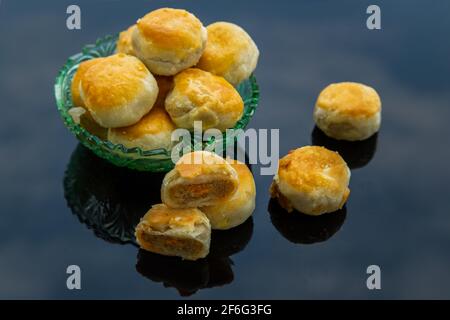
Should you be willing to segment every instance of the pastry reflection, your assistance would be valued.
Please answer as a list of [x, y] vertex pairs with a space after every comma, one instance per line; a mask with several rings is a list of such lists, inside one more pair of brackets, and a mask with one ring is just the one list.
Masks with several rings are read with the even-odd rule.
[[253, 231], [253, 221], [251, 216], [246, 222], [239, 226], [230, 230], [222, 231], [215, 230], [212, 232], [210, 253], [206, 258], [195, 261], [182, 260], [177, 257], [169, 257], [155, 254], [141, 249], [138, 253], [136, 269], [143, 276], [155, 282], [162, 282], [165, 287], [172, 287], [176, 288], [181, 296], [189, 296], [201, 289], [222, 286], [231, 283], [234, 278], [232, 267], [233, 263], [230, 256], [243, 250], [251, 239]]
[[158, 173], [141, 172], [117, 167], [98, 157], [85, 147], [79, 144], [73, 153], [66, 170], [64, 178], [64, 191], [67, 204], [80, 221], [94, 231], [95, 235], [109, 242], [116, 243], [134, 243], [134, 229], [140, 219], [152, 205], [160, 202], [160, 187], [164, 174]]
[[309, 244], [326, 241], [329, 239], [340, 229], [344, 222], [346, 217], [346, 206], [336, 212], [324, 214], [319, 216], [310, 216], [296, 211], [289, 213], [281, 207], [276, 199], [271, 199], [269, 203], [268, 210], [270, 214], [272, 224], [280, 233], [284, 237], [291, 242], [298, 244]]
[[376, 133], [368, 139], [361, 141], [352, 141], [336, 140], [327, 136], [316, 126], [315, 126], [311, 134], [312, 145], [322, 146], [328, 149], [339, 152], [339, 153], [347, 163], [350, 169], [355, 169], [365, 167], [371, 160], [376, 152], [378, 132]]
[[[69, 207], [79, 220], [94, 232], [96, 236], [112, 243], [128, 243], [135, 244], [134, 230], [141, 217], [145, 214], [152, 205], [161, 202], [160, 195], [161, 184], [165, 174], [135, 171], [117, 167], [98, 157], [79, 143], [71, 157], [64, 176], [64, 190], [67, 203]], [[210, 253], [206, 258], [195, 261], [180, 260], [180, 258], [157, 255], [140, 249], [138, 253], [136, 269], [142, 275], [156, 282], [163, 282], [165, 287], [175, 287], [182, 296], [192, 295], [200, 289], [221, 286], [231, 283], [234, 278], [232, 267], [233, 263], [230, 256], [243, 250], [251, 239], [253, 231], [253, 221], [251, 216], [246, 222], [235, 228], [225, 231], [213, 230], [211, 237]]]

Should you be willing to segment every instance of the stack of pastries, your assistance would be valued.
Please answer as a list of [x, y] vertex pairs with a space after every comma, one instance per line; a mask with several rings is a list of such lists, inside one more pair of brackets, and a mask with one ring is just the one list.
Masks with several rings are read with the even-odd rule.
[[193, 129], [194, 121], [201, 121], [203, 130], [214, 128], [222, 131], [234, 127], [237, 121], [242, 117], [244, 110], [243, 100], [235, 88], [239, 83], [248, 78], [256, 68], [259, 52], [253, 40], [242, 28], [234, 24], [225, 22], [216, 22], [205, 28], [199, 19], [185, 10], [168, 8], [162, 8], [148, 13], [127, 29], [120, 33], [117, 45], [117, 53], [111, 56], [91, 59], [80, 64], [72, 80], [71, 89], [74, 107], [69, 111], [73, 118], [90, 132], [117, 144], [121, 144], [128, 148], [139, 147], [144, 150], [164, 148], [168, 150], [172, 147], [171, 134], [175, 128]]
[[211, 229], [226, 230], [237, 226], [245, 222], [251, 215], [255, 208], [256, 188], [252, 173], [246, 165], [236, 160], [226, 159], [207, 151], [197, 151], [183, 155], [176, 164], [173, 170], [167, 173], [162, 182], [161, 193], [162, 204], [155, 205], [146, 213], [137, 226], [135, 233], [138, 244], [144, 249], [155, 253], [172, 256], [179, 256], [188, 260], [195, 260], [206, 257], [209, 252]]

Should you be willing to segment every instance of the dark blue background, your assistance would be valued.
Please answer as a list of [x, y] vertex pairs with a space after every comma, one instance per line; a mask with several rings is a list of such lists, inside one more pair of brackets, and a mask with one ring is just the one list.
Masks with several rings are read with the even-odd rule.
[[[63, 187], [63, 176], [77, 141], [65, 128], [56, 110], [53, 92], [54, 77], [67, 58], [99, 37], [122, 30], [148, 11], [163, 6], [182, 7], [195, 13], [206, 25], [217, 20], [226, 20], [239, 24], [250, 33], [259, 47], [261, 55], [256, 74], [261, 90], [260, 108], [249, 125], [256, 128], [280, 128], [281, 155], [293, 148], [311, 143], [312, 109], [319, 91], [329, 83], [348, 80], [366, 83], [377, 89], [383, 100], [383, 119], [375, 156], [369, 164], [352, 172], [351, 194], [347, 207], [347, 217], [341, 229], [326, 242], [308, 245], [290, 243], [273, 227], [268, 210], [270, 176], [259, 176], [257, 165], [254, 169], [258, 192], [252, 239], [244, 250], [232, 257], [234, 281], [224, 286], [200, 290], [190, 297], [203, 299], [218, 298], [450, 298], [450, 227], [449, 182], [450, 56], [450, 2], [446, 1], [215, 1], [209, 0], [179, 1], [20, 1], [2, 0], [0, 7], [0, 298], [179, 298], [178, 292], [141, 276], [135, 269], [137, 249], [130, 245], [111, 244], [98, 238], [78, 221], [66, 204]], [[82, 31], [68, 31], [65, 25], [67, 5], [79, 4], [82, 11]], [[367, 6], [373, 3], [380, 5], [382, 12], [382, 31], [369, 31], [365, 24]], [[82, 268], [82, 291], [66, 290], [66, 266], [76, 264]], [[382, 291], [369, 291], [366, 287], [366, 266], [378, 264], [382, 271]]]

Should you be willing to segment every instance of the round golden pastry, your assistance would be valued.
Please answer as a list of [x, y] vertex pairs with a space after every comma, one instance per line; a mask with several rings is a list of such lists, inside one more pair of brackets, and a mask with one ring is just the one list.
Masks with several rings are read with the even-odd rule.
[[114, 128], [108, 129], [108, 140], [116, 144], [121, 144], [128, 148], [138, 147], [144, 150], [150, 150], [162, 148], [170, 150], [172, 145], [171, 136], [172, 133], [176, 128], [170, 117], [162, 106], [154, 106], [151, 111], [136, 123], [128, 127]]
[[163, 180], [161, 190], [161, 196], [162, 202], [169, 206], [174, 208], [195, 207], [214, 205], [230, 198], [237, 190], [239, 182], [238, 176], [236, 171], [226, 160], [212, 152], [206, 151], [196, 151], [183, 155], [177, 162], [173, 170], [167, 173]]
[[200, 58], [206, 45], [207, 35], [206, 29], [198, 19], [192, 14], [184, 10], [168, 8], [162, 8], [149, 13], [137, 21], [137, 28], [133, 31], [132, 38], [132, 45], [137, 57], [139, 57], [153, 74], [164, 75], [174, 75], [182, 70], [195, 65]]
[[140, 247], [145, 250], [159, 254], [170, 256], [178, 256], [188, 260], [195, 260], [207, 256], [209, 252], [211, 232], [210, 224], [206, 216], [199, 209], [195, 208], [174, 209], [169, 207], [164, 204], [158, 204], [153, 206], [144, 216], [136, 227], [135, 232], [136, 239]]
[[235, 170], [237, 173], [239, 181], [239, 185], [237, 190], [231, 198], [220, 202], [218, 204], [210, 206], [202, 207], [200, 209], [209, 219], [212, 229], [217, 229], [224, 230], [233, 228], [245, 222], [252, 214], [255, 208], [256, 188], [253, 176], [247, 165], [236, 160], [227, 159], [227, 160]]
[[340, 140], [356, 141], [367, 139], [379, 130], [381, 119], [381, 101], [377, 92], [372, 88], [363, 84], [351, 82], [342, 82], [329, 85], [321, 92], [317, 100], [314, 111], [314, 119], [318, 127], [328, 136]]
[[238, 25], [226, 22], [217, 22], [207, 26], [208, 35], [208, 39], [205, 50], [196, 67], [201, 69], [223, 77], [233, 85], [235, 86], [249, 77], [255, 69], [259, 58], [259, 51], [255, 43], [245, 30]]
[[89, 68], [93, 65], [103, 60], [105, 58], [92, 58], [94, 59], [87, 60], [80, 63], [77, 70], [74, 75], [72, 79], [71, 85], [71, 89], [72, 99], [74, 107], [70, 108], [68, 112], [71, 116], [75, 122], [83, 127], [91, 133], [103, 139], [105, 139], [107, 135], [107, 130], [99, 125], [92, 117], [92, 116], [86, 108], [83, 100], [80, 94], [80, 86], [81, 80]]
[[278, 201], [283, 208], [290, 212], [294, 209], [303, 213], [310, 215], [319, 215], [335, 211], [342, 208], [347, 200], [350, 193], [348, 186], [351, 174], [347, 165], [340, 155], [323, 147], [313, 146], [306, 146], [291, 151], [279, 161], [279, 165], [278, 172], [275, 176], [270, 189], [271, 196], [278, 199]]
[[201, 121], [203, 130], [214, 128], [224, 132], [227, 128], [232, 128], [242, 116], [244, 108], [244, 104], [241, 97], [234, 87], [223, 78], [202, 70], [195, 68], [191, 68], [181, 72], [174, 77], [174, 87], [167, 97], [165, 103], [165, 107], [175, 124], [179, 127], [192, 130], [194, 127], [194, 121]]
[[84, 75], [90, 67], [103, 60], [105, 58], [92, 58], [94, 59], [87, 60], [80, 63], [77, 70], [74, 75], [72, 79], [71, 86], [71, 90], [73, 105], [77, 107], [84, 107], [85, 105], [80, 94], [80, 87], [81, 79], [82, 79]]
[[135, 56], [135, 53], [132, 44], [132, 35], [134, 31], [137, 27], [136, 25], [131, 25], [127, 30], [120, 32], [119, 37], [117, 43], [117, 50], [116, 48], [117, 53], [122, 53]]
[[158, 87], [155, 79], [142, 62], [135, 57], [120, 53], [105, 58], [88, 69], [81, 80], [80, 89], [80, 93], [87, 109], [88, 109], [95, 121], [105, 128], [114, 128], [128, 126], [136, 123], [146, 114], [150, 111], [156, 100], [158, 93]]

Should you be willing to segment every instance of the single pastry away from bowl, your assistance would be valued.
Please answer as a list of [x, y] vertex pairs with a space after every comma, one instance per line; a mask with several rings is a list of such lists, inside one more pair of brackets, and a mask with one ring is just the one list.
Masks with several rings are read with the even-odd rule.
[[84, 107], [85, 105], [80, 94], [80, 82], [84, 75], [90, 67], [96, 64], [104, 59], [105, 58], [92, 58], [94, 59], [87, 60], [80, 63], [77, 70], [74, 75], [72, 79], [71, 86], [71, 90], [73, 105], [76, 107]]
[[199, 208], [209, 219], [212, 229], [219, 229], [224, 230], [233, 228], [245, 222], [252, 214], [255, 208], [256, 188], [253, 176], [247, 165], [236, 160], [227, 159], [227, 160], [235, 170], [237, 173], [239, 181], [238, 189], [230, 199], [224, 200], [214, 205]]
[[191, 68], [181, 72], [174, 77], [174, 87], [167, 97], [165, 103], [165, 107], [175, 124], [179, 127], [191, 130], [194, 128], [194, 121], [201, 121], [203, 130], [214, 128], [224, 131], [228, 128], [232, 128], [242, 116], [244, 108], [243, 100], [235, 88], [222, 77], [214, 75], [208, 72], [195, 68]]
[[318, 127], [328, 136], [340, 140], [354, 141], [367, 139], [379, 130], [381, 119], [381, 101], [377, 92], [372, 88], [363, 84], [351, 82], [342, 82], [329, 85], [321, 92], [317, 100], [314, 111], [314, 119]]
[[132, 44], [132, 35], [134, 31], [137, 27], [136, 25], [131, 25], [127, 30], [120, 32], [119, 37], [117, 43], [117, 53], [122, 53], [135, 56], [135, 53]]
[[235, 86], [249, 77], [255, 69], [259, 58], [259, 51], [256, 45], [250, 36], [240, 26], [226, 22], [217, 22], [207, 26], [208, 35], [208, 39], [205, 50], [197, 66], [201, 69], [223, 77], [233, 85]]
[[81, 79], [80, 88], [80, 93], [86, 107], [89, 111], [94, 119], [102, 126], [108, 128], [114, 128], [128, 126], [136, 123], [146, 114], [150, 111], [156, 100], [158, 93], [158, 87], [155, 79], [142, 62], [135, 57], [120, 53], [107, 57], [90, 67]]
[[162, 148], [170, 150], [172, 145], [171, 136], [172, 133], [176, 128], [170, 117], [162, 106], [154, 106], [151, 111], [136, 123], [128, 127], [114, 128], [110, 128], [108, 131], [108, 140], [116, 144], [121, 144], [128, 148], [138, 147], [144, 150], [150, 150]]
[[195, 151], [184, 155], [178, 161], [173, 169], [167, 173], [162, 182], [161, 193], [162, 202], [171, 207], [177, 208], [188, 207], [198, 207], [212, 205], [231, 198], [238, 188], [239, 181], [237, 172], [226, 160], [212, 152], [206, 151]]
[[339, 154], [322, 147], [314, 146], [306, 146], [291, 151], [279, 161], [279, 166], [277, 175], [275, 175], [270, 191], [272, 198], [277, 198], [280, 205], [285, 209], [290, 212], [294, 209], [303, 213], [311, 215], [319, 215], [335, 211], [342, 208], [351, 192], [348, 187], [350, 178], [350, 171], [346, 163]]
[[152, 73], [159, 75], [174, 75], [182, 70], [195, 65], [200, 58], [205, 48], [207, 37], [207, 33], [206, 29], [198, 19], [192, 14], [184, 10], [168, 8], [162, 8], [149, 13], [137, 21], [137, 28], [133, 31], [132, 38], [132, 45], [135, 53], [146, 65]]
[[153, 206], [144, 216], [136, 227], [135, 234], [137, 242], [142, 249], [155, 253], [170, 256], [178, 256], [188, 260], [195, 260], [206, 257], [209, 252], [211, 232], [210, 224], [206, 216], [198, 208], [177, 209], [171, 208], [163, 204], [158, 204]]

